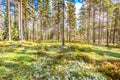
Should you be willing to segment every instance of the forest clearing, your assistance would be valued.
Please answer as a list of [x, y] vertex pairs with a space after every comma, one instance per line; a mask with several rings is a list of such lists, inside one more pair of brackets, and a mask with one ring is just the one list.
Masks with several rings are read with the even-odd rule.
[[49, 42], [45, 41], [41, 42], [22, 42], [24, 43], [18, 42], [9, 42], [3, 41], [5, 42], [0, 42], [0, 52], [1, 50], [0, 57], [0, 79], [3, 80], [40, 80], [38, 79], [47, 80], [113, 80], [119, 80], [120, 78], [120, 50], [119, 48], [101, 47], [83, 44], [77, 43], [66, 43], [66, 45], [65, 47], [61, 47], [61, 43], [53, 41]]
[[0, 0], [0, 80], [120, 80], [120, 0]]

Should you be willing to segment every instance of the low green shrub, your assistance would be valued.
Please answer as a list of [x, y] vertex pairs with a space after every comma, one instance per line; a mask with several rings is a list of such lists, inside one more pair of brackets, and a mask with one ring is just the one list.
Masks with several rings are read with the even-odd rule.
[[75, 55], [75, 56], [77, 60], [82, 60], [89, 63], [94, 63], [94, 60], [87, 55], [85, 54], [81, 54], [81, 53], [77, 55]]
[[38, 53], [35, 54], [46, 54], [46, 51], [43, 49], [36, 52]]
[[98, 55], [103, 56], [106, 54], [103, 52], [98, 52]]
[[0, 61], [0, 65], [1, 67], [4, 63], [4, 61], [1, 57]]
[[82, 52], [91, 52], [93, 50], [89, 47], [82, 47], [77, 50], [80, 50]]
[[61, 48], [61, 45], [55, 44], [57, 45], [53, 45], [49, 47], [51, 48], [59, 48], [57, 49]]
[[4, 67], [0, 67], [0, 73], [2, 73], [6, 72], [6, 71]]
[[45, 46], [43, 47], [46, 51], [50, 51], [50, 47], [49, 46]]

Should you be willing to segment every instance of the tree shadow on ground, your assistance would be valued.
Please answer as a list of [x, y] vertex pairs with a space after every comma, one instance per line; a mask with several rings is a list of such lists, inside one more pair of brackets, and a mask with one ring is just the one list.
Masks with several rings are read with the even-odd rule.
[[5, 67], [10, 69], [14, 69], [20, 66], [19, 65], [19, 64], [11, 62], [4, 62], [3, 66], [5, 66]]
[[120, 53], [118, 52], [111, 51], [107, 50], [95, 49], [94, 49], [90, 47], [83, 47], [74, 46], [70, 47], [67, 47], [70, 49], [74, 51], [75, 51], [76, 48], [78, 51], [88, 53], [93, 52], [97, 54], [102, 56], [105, 55], [113, 57], [120, 58]]
[[31, 62], [35, 61], [35, 59], [31, 57], [27, 56], [20, 56], [15, 58], [14, 57], [13, 61], [20, 62]]

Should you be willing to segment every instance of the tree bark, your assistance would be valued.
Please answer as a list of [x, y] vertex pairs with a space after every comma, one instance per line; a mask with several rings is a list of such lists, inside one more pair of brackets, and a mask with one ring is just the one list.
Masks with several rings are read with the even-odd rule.
[[26, 32], [26, 40], [28, 40], [28, 23], [27, 25], [28, 22], [28, 18], [27, 20], [28, 16], [26, 10], [25, 12], [25, 20]]
[[65, 15], [64, 17], [65, 5], [65, 0], [63, 0], [63, 21], [62, 34], [62, 46], [66, 45], [65, 44], [64, 37], [64, 23]]
[[113, 32], [113, 47], [115, 44], [115, 37], [116, 35], [115, 34], [116, 30], [115, 32], [116, 29], [117, 19], [115, 16], [115, 20]]
[[19, 40], [23, 41], [23, 33], [22, 20], [22, 0], [18, 0], [18, 4], [19, 12]]
[[90, 6], [91, 8], [90, 2], [92, 1], [88, 0], [89, 7], [88, 10], [88, 15], [87, 28], [87, 36], [86, 34], [87, 38], [87, 44], [90, 44], [90, 29], [89, 31], [90, 27]]
[[71, 28], [69, 28], [69, 42], [71, 42]]
[[103, 4], [103, 12], [102, 16], [103, 14], [102, 23], [103, 23], [101, 27], [101, 43], [103, 43], [103, 35], [104, 23], [104, 2]]
[[101, 43], [101, 0], [100, 0], [100, 4], [99, 15], [99, 22], [98, 35], [98, 45], [102, 44]]
[[60, 1], [58, 0], [58, 25], [57, 23], [58, 27], [58, 42], [60, 39], [60, 16], [59, 18], [60, 14], [60, 6], [59, 8]]
[[40, 39], [43, 40], [43, 33], [42, 35], [43, 31], [42, 22], [42, 18], [40, 21], [41, 25], [40, 23], [41, 27], [40, 25]]
[[10, 0], [7, 0], [7, 20], [8, 32], [8, 40], [11, 41], [11, 34], [10, 21]]
[[35, 18], [34, 20], [35, 16], [33, 19], [33, 41], [35, 41]]
[[93, 17], [93, 45], [95, 45], [96, 40], [95, 39], [96, 35], [95, 34], [95, 8], [94, 6]]
[[108, 18], [108, 11], [107, 13], [107, 23], [106, 27], [107, 31], [107, 34], [106, 39], [107, 37], [106, 41], [106, 45], [109, 46], [109, 28], [108, 30], [109, 26], [109, 25], [108, 21], [109, 23]]

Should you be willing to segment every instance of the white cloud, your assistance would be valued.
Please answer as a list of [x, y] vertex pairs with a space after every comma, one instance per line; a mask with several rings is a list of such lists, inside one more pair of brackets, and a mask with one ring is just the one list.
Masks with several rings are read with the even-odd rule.
[[76, 15], [77, 19], [78, 18], [78, 14], [80, 11], [80, 9], [82, 5], [82, 3], [78, 3], [78, 1], [75, 5], [76, 13], [75, 11]]

